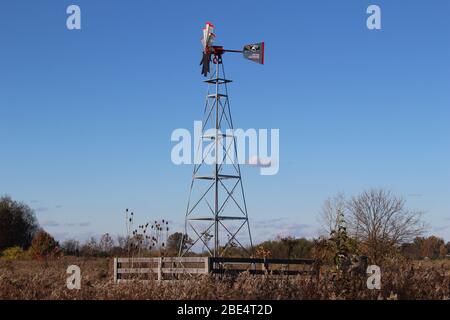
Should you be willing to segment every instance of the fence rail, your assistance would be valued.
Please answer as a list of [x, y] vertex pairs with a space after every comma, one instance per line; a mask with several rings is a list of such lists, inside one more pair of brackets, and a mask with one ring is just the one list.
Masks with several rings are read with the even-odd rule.
[[[311, 274], [318, 273], [318, 266], [314, 260], [306, 259], [274, 259], [252, 258], [202, 257], [161, 257], [157, 258], [114, 258], [114, 283], [129, 281], [128, 275], [156, 275], [158, 280], [162, 280], [165, 274], [169, 274], [173, 275], [186, 274], [192, 275], [197, 274], [235, 274], [245, 272], [256, 275], [269, 273], [273, 275], [288, 275]], [[305, 271], [304, 266], [310, 267]]]

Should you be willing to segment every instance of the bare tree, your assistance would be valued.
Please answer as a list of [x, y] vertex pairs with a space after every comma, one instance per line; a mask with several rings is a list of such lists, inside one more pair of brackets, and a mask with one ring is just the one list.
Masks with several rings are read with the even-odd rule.
[[389, 191], [381, 189], [370, 189], [351, 199], [348, 203], [348, 226], [350, 234], [366, 246], [368, 255], [373, 259], [376, 264], [387, 252], [387, 251], [397, 245], [410, 241], [416, 237], [422, 235], [426, 229], [426, 225], [421, 219], [422, 213], [418, 211], [414, 211], [410, 210], [405, 207], [405, 200], [396, 196]]
[[113, 238], [108, 234], [110, 233], [105, 233], [107, 234], [102, 235], [101, 239], [100, 237], [99, 247], [101, 251], [103, 254], [107, 254], [111, 252], [111, 251], [114, 246], [114, 242]]
[[318, 221], [321, 227], [320, 232], [324, 235], [328, 236], [334, 231], [338, 229], [340, 219], [340, 215], [346, 216], [347, 204], [344, 193], [339, 193], [333, 197], [328, 198], [324, 203], [321, 210], [319, 214]]
[[80, 242], [74, 239], [66, 239], [62, 244], [62, 248], [63, 252], [65, 255], [74, 256], [78, 256], [80, 252]]

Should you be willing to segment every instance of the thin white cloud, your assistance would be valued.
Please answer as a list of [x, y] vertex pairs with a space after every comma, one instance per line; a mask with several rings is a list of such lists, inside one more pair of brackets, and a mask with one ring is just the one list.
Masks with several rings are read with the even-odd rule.
[[269, 158], [263, 158], [256, 156], [252, 156], [247, 162], [248, 165], [259, 167], [267, 168], [272, 166], [273, 164], [273, 160]]
[[44, 221], [41, 225], [44, 227], [58, 227], [61, 225], [57, 222], [52, 220], [47, 220], [49, 221]]

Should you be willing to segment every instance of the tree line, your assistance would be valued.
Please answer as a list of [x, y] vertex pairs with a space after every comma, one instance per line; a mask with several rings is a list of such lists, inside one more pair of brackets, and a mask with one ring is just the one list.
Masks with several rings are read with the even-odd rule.
[[[405, 201], [388, 191], [380, 189], [371, 189], [348, 199], [342, 193], [326, 200], [319, 215], [319, 220], [322, 227], [322, 236], [314, 239], [283, 237], [265, 241], [255, 246], [254, 255], [260, 257], [285, 258], [318, 258], [330, 260], [343, 255], [365, 255], [374, 263], [381, 263], [384, 259], [397, 255], [410, 259], [444, 259], [450, 255], [450, 242], [445, 243], [444, 239], [434, 236], [423, 236], [427, 226], [421, 219], [422, 213], [406, 208]], [[24, 255], [36, 258], [64, 255], [90, 257], [122, 256], [130, 254], [130, 237], [119, 236], [114, 239], [108, 232], [98, 239], [93, 237], [82, 243], [75, 239], [69, 239], [59, 243], [53, 237], [40, 227], [33, 211], [30, 207], [3, 195], [0, 199], [0, 251], [5, 256], [19, 257]], [[186, 243], [186, 236], [178, 231], [169, 235], [163, 248], [148, 250], [142, 254], [174, 256], [178, 254], [180, 243]], [[244, 255], [236, 248], [231, 254], [237, 256]], [[185, 236], [185, 241], [180, 241]]]

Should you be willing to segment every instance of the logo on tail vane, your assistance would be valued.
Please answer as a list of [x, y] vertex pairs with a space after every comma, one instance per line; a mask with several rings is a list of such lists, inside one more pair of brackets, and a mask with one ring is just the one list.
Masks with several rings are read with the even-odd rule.
[[262, 64], [264, 64], [264, 42], [260, 42], [262, 43], [251, 44], [245, 45], [243, 49], [243, 55], [246, 59]]

